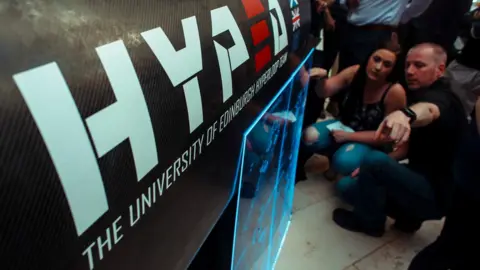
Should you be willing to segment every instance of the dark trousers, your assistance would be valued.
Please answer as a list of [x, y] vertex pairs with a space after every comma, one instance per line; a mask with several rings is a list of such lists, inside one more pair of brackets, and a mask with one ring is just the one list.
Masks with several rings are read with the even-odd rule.
[[380, 43], [391, 39], [392, 30], [386, 29], [371, 29], [367, 27], [359, 27], [351, 24], [347, 24], [344, 33], [345, 38], [342, 41], [340, 50], [339, 67], [339, 71], [354, 65], [366, 63], [370, 54], [378, 47]]
[[344, 35], [346, 24], [347, 26], [346, 17], [338, 16], [335, 19], [335, 30], [331, 30], [325, 29], [324, 32], [324, 53], [325, 55], [323, 64], [323, 68], [327, 70], [331, 69], [340, 50], [342, 43], [342, 39]]
[[[316, 80], [310, 80], [309, 85], [306, 102], [304, 114], [304, 118], [303, 122], [302, 131], [309, 126], [315, 123], [320, 116], [323, 110], [325, 99], [318, 96], [315, 91], [316, 85]], [[296, 178], [296, 182], [306, 180], [306, 176], [304, 170], [304, 165], [306, 161], [313, 154], [304, 148], [303, 142], [301, 142], [298, 157], [297, 163]], [[324, 53], [320, 51], [314, 51], [314, 67], [322, 67], [324, 58]]]
[[385, 225], [387, 214], [387, 202], [403, 213], [407, 213], [411, 219], [420, 221], [441, 218], [442, 212], [438, 207], [433, 188], [426, 178], [394, 160], [384, 153], [379, 151], [372, 151], [364, 157], [356, 183], [348, 193], [352, 197], [348, 200], [353, 202], [354, 208], [354, 213], [364, 225], [366, 227], [374, 229], [383, 228]]
[[[360, 27], [347, 23], [346, 23], [342, 31], [343, 38], [340, 39], [339, 66], [338, 70], [339, 72], [351, 66], [366, 63], [367, 59], [381, 43], [391, 39], [392, 31], [387, 29], [370, 29], [366, 27]], [[330, 99], [333, 101], [339, 103], [343, 101], [345, 94], [344, 92], [339, 92]]]
[[410, 265], [409, 270], [468, 270], [478, 268], [478, 253], [479, 249], [477, 244], [480, 240], [480, 231], [477, 223], [473, 220], [477, 214], [480, 206], [479, 198], [475, 199], [469, 194], [457, 188], [454, 192], [452, 206], [447, 213], [445, 224], [441, 234], [436, 241], [417, 254]]

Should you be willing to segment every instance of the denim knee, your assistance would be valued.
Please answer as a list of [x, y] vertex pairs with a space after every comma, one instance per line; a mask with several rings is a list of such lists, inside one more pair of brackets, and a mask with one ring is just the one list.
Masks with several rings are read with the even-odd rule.
[[337, 195], [345, 201], [350, 204], [353, 204], [356, 190], [357, 183], [357, 179], [349, 176], [347, 176], [342, 178], [335, 184], [335, 188]]
[[337, 155], [337, 152], [333, 157], [332, 161], [333, 167], [335, 171], [342, 175], [349, 175], [356, 169], [360, 167], [361, 163], [361, 160], [356, 156], [343, 154]]
[[355, 169], [359, 168], [362, 164], [363, 159], [366, 154], [372, 150], [368, 146], [361, 144], [354, 143], [352, 144], [346, 144], [339, 148], [334, 155], [332, 159], [333, 168], [339, 173], [343, 175], [350, 175]]
[[303, 131], [303, 137], [302, 137], [304, 144], [308, 147], [312, 148], [312, 150], [319, 150], [323, 149], [327, 147], [332, 143], [332, 139], [330, 135], [330, 131], [328, 130], [326, 126], [336, 121], [337, 120], [328, 120], [322, 122], [316, 123], [310, 126]]
[[389, 162], [391, 158], [385, 153], [380, 151], [371, 151], [365, 155], [361, 163], [361, 169], [362, 171], [369, 170], [375, 170], [381, 168], [382, 168]]

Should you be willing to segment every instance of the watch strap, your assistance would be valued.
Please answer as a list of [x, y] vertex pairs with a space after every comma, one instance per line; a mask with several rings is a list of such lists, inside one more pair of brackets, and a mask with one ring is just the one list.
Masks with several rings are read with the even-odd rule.
[[409, 122], [412, 123], [416, 121], [417, 117], [416, 113], [414, 111], [407, 107], [406, 107], [400, 110], [406, 115], [406, 116], [410, 118]]

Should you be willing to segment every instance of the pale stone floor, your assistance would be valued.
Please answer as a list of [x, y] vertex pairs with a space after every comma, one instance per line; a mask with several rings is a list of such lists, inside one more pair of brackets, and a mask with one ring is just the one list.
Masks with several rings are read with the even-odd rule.
[[[388, 225], [387, 233], [381, 238], [373, 238], [362, 234], [349, 232], [336, 226], [331, 218], [332, 211], [337, 207], [345, 205], [334, 195], [332, 183], [327, 181], [320, 176], [312, 176], [306, 181], [296, 184], [292, 222], [275, 268], [277, 270], [406, 270], [413, 256], [425, 246], [435, 240], [441, 229], [442, 225], [440, 221], [425, 222], [420, 231], [413, 235], [407, 235], [391, 230]], [[392, 221], [388, 220], [390, 226]]]

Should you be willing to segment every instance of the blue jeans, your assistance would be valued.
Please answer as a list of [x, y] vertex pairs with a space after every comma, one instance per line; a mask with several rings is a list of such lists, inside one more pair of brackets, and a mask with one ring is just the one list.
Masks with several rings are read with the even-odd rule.
[[351, 203], [354, 207], [354, 214], [367, 226], [371, 228], [379, 228], [384, 226], [387, 214], [387, 201], [389, 207], [393, 207], [401, 214], [408, 214], [409, 217], [420, 221], [432, 219], [438, 219], [442, 217], [443, 211], [439, 207], [433, 188], [428, 180], [424, 176], [413, 171], [401, 164], [384, 153], [379, 151], [370, 151], [364, 158], [360, 167], [360, 172], [357, 178], [347, 177], [342, 178], [337, 184], [337, 190], [345, 201]]
[[331, 156], [331, 163], [334, 170], [343, 175], [350, 175], [355, 169], [359, 168], [363, 159], [371, 150], [369, 146], [359, 143], [342, 143], [344, 144], [337, 143], [331, 135], [326, 126], [339, 120], [328, 120], [310, 125], [318, 131], [318, 138], [315, 142], [306, 145], [313, 151], [316, 152], [325, 153], [329, 156]]

